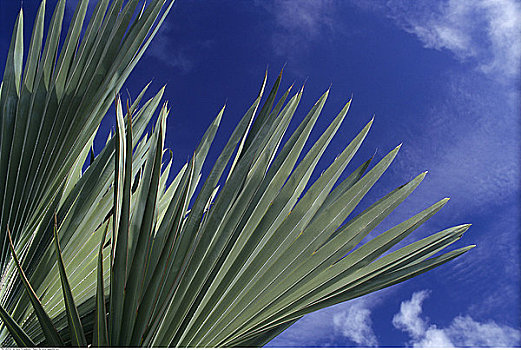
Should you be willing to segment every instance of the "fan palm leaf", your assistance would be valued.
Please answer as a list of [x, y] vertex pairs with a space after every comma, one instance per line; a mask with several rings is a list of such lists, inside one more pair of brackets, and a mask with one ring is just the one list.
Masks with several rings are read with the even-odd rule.
[[[139, 1], [127, 1], [124, 7], [122, 1], [98, 1], [88, 24], [84, 23], [88, 0], [79, 1], [60, 51], [59, 46], [66, 1], [59, 0], [55, 8], [45, 42], [43, 43], [46, 2], [42, 1], [35, 22], [26, 61], [23, 66], [23, 12], [19, 13], [15, 26], [0, 91], [0, 202], [0, 230], [4, 236], [0, 239], [0, 263], [2, 270], [0, 296], [5, 307], [17, 320], [21, 320], [27, 299], [22, 301], [22, 288], [8, 250], [6, 227], [10, 226], [16, 251], [35, 290], [39, 290], [45, 276], [34, 271], [46, 269], [44, 255], [49, 256], [49, 247], [52, 240], [52, 215], [56, 210], [61, 225], [64, 217], [72, 214], [70, 205], [79, 191], [74, 189], [98, 126], [122, 85], [143, 54], [171, 7], [173, 1], [153, 0], [146, 8], [137, 8]], [[65, 237], [62, 244], [66, 255], [67, 247], [70, 237]]]

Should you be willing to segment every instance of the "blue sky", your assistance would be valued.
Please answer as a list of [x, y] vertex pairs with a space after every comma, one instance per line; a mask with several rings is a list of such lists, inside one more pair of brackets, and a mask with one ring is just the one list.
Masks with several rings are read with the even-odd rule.
[[[301, 119], [321, 94], [332, 84], [332, 90], [321, 119], [312, 135], [316, 138], [352, 94], [353, 102], [348, 117], [318, 167], [317, 176], [374, 114], [375, 124], [348, 172], [375, 153], [377, 159], [403, 141], [403, 147], [394, 164], [360, 205], [364, 207], [426, 169], [430, 172], [420, 187], [374, 233], [379, 233], [446, 196], [452, 199], [443, 210], [411, 236], [410, 240], [462, 223], [473, 223], [472, 227], [457, 245], [477, 244], [477, 248], [460, 258], [424, 275], [385, 290], [308, 315], [271, 342], [269, 346], [521, 346], [520, 303], [520, 132], [521, 2], [513, 0], [439, 1], [412, 2], [403, 0], [375, 1], [324, 0], [214, 1], [178, 0], [160, 33], [130, 78], [126, 87], [133, 97], [150, 79], [154, 90], [167, 83], [165, 95], [172, 107], [166, 143], [174, 152], [174, 169], [181, 169], [208, 125], [225, 102], [227, 106], [222, 126], [210, 157], [216, 157], [233, 127], [256, 96], [267, 66], [271, 83], [285, 64], [283, 86], [306, 84], [303, 98], [295, 119]], [[4, 62], [13, 23], [20, 6], [24, 9], [27, 37], [40, 0], [0, 0], [0, 60]], [[76, 1], [70, 0], [68, 10], [69, 19]], [[102, 136], [96, 145], [98, 152], [106, 137]], [[104, 131], [115, 122], [106, 120]], [[55, 2], [48, 0], [48, 12]]]

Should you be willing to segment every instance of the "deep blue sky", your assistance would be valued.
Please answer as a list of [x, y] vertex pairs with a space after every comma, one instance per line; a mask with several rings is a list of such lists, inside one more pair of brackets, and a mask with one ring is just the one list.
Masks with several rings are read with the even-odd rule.
[[[519, 109], [520, 105], [521, 3], [515, 0], [437, 1], [414, 3], [406, 0], [376, 1], [322, 0], [214, 1], [178, 0], [160, 33], [130, 78], [126, 87], [133, 97], [152, 79], [152, 92], [167, 83], [165, 97], [172, 107], [166, 143], [174, 152], [174, 169], [179, 170], [196, 146], [205, 129], [225, 102], [227, 106], [223, 123], [209, 160], [215, 159], [236, 122], [255, 98], [265, 70], [269, 66], [270, 84], [285, 64], [283, 87], [306, 84], [303, 98], [295, 119], [300, 120], [323, 92], [332, 84], [332, 90], [321, 119], [312, 135], [316, 138], [352, 94], [353, 102], [349, 115], [318, 167], [317, 176], [372, 116], [376, 117], [371, 133], [348, 169], [353, 169], [376, 152], [377, 159], [403, 141], [403, 147], [392, 167], [362, 203], [362, 208], [426, 169], [428, 177], [411, 197], [394, 212], [375, 232], [381, 232], [446, 196], [453, 198], [445, 208], [412, 236], [416, 239], [456, 224], [473, 223], [472, 227], [457, 245], [477, 244], [477, 248], [457, 260], [419, 277], [375, 294], [308, 315], [271, 342], [270, 346], [444, 346], [520, 346], [520, 277], [519, 248], [520, 238]], [[0, 58], [3, 66], [17, 10], [23, 5], [27, 39], [40, 0], [0, 0]], [[76, 1], [69, 0], [68, 17], [69, 21]], [[48, 0], [48, 18], [56, 1]], [[103, 134], [96, 146], [98, 151], [107, 136]], [[114, 123], [111, 116], [103, 130]]]

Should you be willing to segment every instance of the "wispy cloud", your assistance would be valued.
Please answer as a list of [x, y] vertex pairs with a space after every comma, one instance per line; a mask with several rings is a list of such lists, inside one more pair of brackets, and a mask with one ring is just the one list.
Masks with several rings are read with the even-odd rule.
[[146, 52], [147, 56], [153, 57], [169, 68], [175, 69], [182, 74], [187, 74], [192, 70], [194, 63], [190, 57], [186, 54], [186, 50], [175, 48], [170, 40], [172, 28], [170, 22], [164, 22], [152, 45]]
[[410, 341], [407, 345], [415, 347], [509, 347], [521, 345], [521, 332], [508, 326], [500, 325], [493, 321], [481, 323], [468, 316], [456, 316], [452, 321], [448, 327], [441, 328], [429, 321], [427, 317], [422, 317], [422, 305], [424, 301], [429, 295], [429, 291], [423, 290], [413, 293], [411, 299], [402, 302], [400, 308], [400, 312], [394, 315], [392, 322], [395, 328], [399, 329], [407, 333], [410, 337]]
[[[387, 11], [401, 28], [415, 35], [426, 48], [443, 50], [468, 64], [439, 73], [440, 91], [431, 104], [418, 112], [423, 123], [422, 127], [412, 126], [410, 132], [415, 134], [414, 140], [405, 143], [395, 171], [409, 173], [422, 169], [429, 169], [429, 174], [419, 190], [420, 194], [406, 203], [409, 208], [419, 208], [426, 199], [433, 201], [444, 195], [454, 198], [442, 213], [447, 223], [472, 222], [476, 224], [466, 236], [478, 246], [462, 264], [457, 260], [448, 268], [439, 270], [445, 280], [457, 283], [466, 280], [477, 289], [473, 292], [479, 296], [465, 311], [472, 316], [456, 318], [447, 330], [426, 326], [423, 341], [443, 342], [443, 337], [451, 336], [451, 329], [460, 329], [464, 325], [477, 330], [481, 324], [473, 319], [511, 319], [518, 314], [512, 307], [519, 299], [519, 195], [520, 191], [519, 144], [519, 83], [521, 64], [521, 3], [508, 0], [447, 1], [430, 3], [410, 2], [394, 0], [386, 2], [381, 8], [368, 8], [373, 11]], [[434, 232], [440, 227], [432, 227], [427, 222], [428, 230]], [[484, 323], [493, 328], [493, 322]], [[455, 342], [453, 335], [449, 340]]]
[[432, 79], [436, 82], [440, 82], [438, 94], [424, 109], [416, 111], [420, 120], [425, 121], [421, 128], [414, 124], [415, 116], [409, 116], [412, 123], [410, 132], [416, 135], [413, 141], [405, 144], [397, 161], [401, 165], [394, 169], [401, 173], [413, 173], [421, 169], [429, 169], [429, 174], [422, 187], [423, 193], [433, 198], [438, 198], [432, 194], [447, 195], [467, 203], [465, 208], [457, 208], [470, 213], [487, 210], [488, 206], [512, 200], [520, 190], [518, 161], [519, 157], [519, 130], [520, 96], [519, 83], [521, 76], [521, 3], [516, 0], [480, 0], [472, 1], [444, 0], [436, 2], [418, 2], [403, 0], [351, 1], [360, 9], [391, 18], [398, 27], [414, 35], [428, 49], [443, 50], [469, 65], [449, 68]]
[[196, 40], [181, 42], [178, 37], [174, 34], [175, 32], [172, 22], [165, 21], [148, 49], [145, 53], [146, 56], [152, 57], [160, 61], [160, 63], [171, 69], [175, 69], [179, 74], [188, 74], [201, 63], [203, 54], [212, 48], [216, 44], [212, 39], [200, 40]]
[[263, 7], [272, 14], [276, 25], [272, 34], [272, 42], [275, 54], [286, 55], [299, 52], [299, 51], [308, 47], [310, 43], [316, 40], [324, 38], [323, 32], [330, 32], [334, 30], [335, 22], [332, 17], [335, 7], [335, 1], [331, 0], [276, 0], [271, 3], [258, 1], [257, 4]]
[[517, 115], [519, 111], [517, 94], [505, 89], [498, 83], [463, 73], [449, 72], [442, 75], [446, 80], [446, 89], [424, 110], [418, 112], [426, 122], [417, 137], [403, 148], [404, 157], [398, 161], [403, 168], [418, 168], [418, 164], [422, 164], [432, 170], [424, 186], [440, 193], [440, 189], [451, 195], [467, 200], [468, 205], [466, 209], [470, 211], [482, 208], [484, 204], [496, 204], [509, 198], [519, 190], [519, 168], [516, 166], [519, 154]]
[[515, 0], [485, 0], [469, 1], [449, 0], [441, 2], [413, 2], [401, 0], [392, 0], [386, 3], [386, 7], [390, 14], [403, 29], [417, 36], [425, 47], [439, 50], [446, 49], [452, 52], [458, 59], [475, 61], [478, 69], [497, 78], [504, 79], [518, 78], [521, 61], [521, 3]]
[[157, 59], [168, 67], [175, 69], [182, 74], [186, 74], [190, 72], [194, 67], [194, 63], [190, 56], [187, 54], [185, 49], [173, 49], [168, 39], [168, 35], [159, 35], [157, 39], [154, 44], [148, 52], [149, 55]]
[[[405, 145], [396, 165], [397, 173], [412, 173], [420, 169], [429, 169], [429, 174], [418, 190], [418, 195], [410, 198], [405, 204], [408, 208], [419, 208], [444, 196], [449, 196], [453, 199], [440, 213], [446, 225], [470, 222], [474, 225], [465, 236], [466, 242], [478, 245], [467, 257], [450, 263], [447, 268], [440, 270], [446, 283], [464, 283], [478, 289], [473, 292], [481, 297], [475, 299], [467, 311], [474, 317], [492, 317], [496, 320], [515, 317], [518, 313], [512, 307], [519, 299], [519, 235], [520, 231], [519, 212], [520, 175], [519, 160], [519, 96], [495, 81], [483, 78], [481, 74], [472, 74], [466, 70], [462, 72], [447, 72], [441, 76], [446, 82], [444, 91], [424, 110], [418, 112], [424, 122], [422, 129], [410, 129], [416, 136]], [[435, 223], [428, 222], [423, 229], [427, 232], [434, 232], [445, 227], [437, 227]]]
[[331, 27], [332, 25], [331, 12], [333, 8], [333, 0], [303, 0], [299, 1], [289, 0], [276, 0], [273, 5], [275, 17], [277, 22], [284, 30], [294, 32], [299, 31], [312, 36], [318, 35], [323, 26]]
[[[517, 83], [521, 67], [521, 3], [516, 0], [482, 0], [470, 1], [448, 0], [437, 2], [413, 2], [405, 0], [388, 0], [372, 1], [361, 0], [351, 2], [361, 9], [379, 12], [385, 16], [391, 17], [400, 28], [416, 36], [426, 48], [449, 51], [460, 60], [473, 63], [477, 69], [501, 81], [514, 79]], [[272, 2], [256, 2], [273, 14], [276, 26], [273, 30], [273, 45], [276, 53], [283, 55], [306, 48], [309, 41], [327, 38], [327, 34], [336, 32], [340, 24], [340, 18], [335, 15], [342, 1], [337, 0], [276, 0]]]

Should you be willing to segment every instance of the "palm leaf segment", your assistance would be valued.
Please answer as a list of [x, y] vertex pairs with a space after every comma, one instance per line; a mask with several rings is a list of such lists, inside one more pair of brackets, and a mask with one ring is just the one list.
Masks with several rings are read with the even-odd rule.
[[[154, 1], [138, 14], [128, 32], [124, 34], [138, 3], [130, 0], [118, 15], [120, 2], [99, 1], [76, 54], [67, 58], [66, 44], [55, 64], [66, 67], [66, 74], [45, 61], [45, 52], [52, 50], [53, 30], [61, 26], [64, 2], [57, 5], [43, 56], [39, 59], [43, 5], [40, 10], [22, 83], [21, 76], [21, 15], [17, 23], [2, 86], [2, 145], [0, 158], [6, 181], [1, 186], [3, 196], [2, 225], [11, 227], [15, 247], [2, 255], [4, 284], [0, 315], [8, 329], [3, 331], [4, 343], [59, 345], [59, 340], [71, 345], [152, 346], [262, 346], [307, 313], [393, 285], [431, 269], [466, 252], [471, 246], [436, 255], [439, 251], [458, 240], [469, 225], [456, 226], [385, 254], [444, 206], [446, 198], [364, 244], [358, 244], [421, 183], [424, 173], [396, 189], [346, 222], [351, 213], [392, 162], [400, 147], [394, 149], [368, 171], [369, 159], [343, 181], [335, 185], [370, 130], [372, 119], [313, 184], [308, 184], [322, 154], [347, 115], [349, 101], [305, 155], [301, 153], [328, 97], [328, 91], [319, 99], [284, 145], [280, 143], [301, 99], [302, 89], [291, 97], [289, 88], [275, 104], [281, 78], [280, 74], [261, 108], [266, 78], [252, 106], [241, 119], [205, 180], [200, 184], [202, 167], [223, 115], [224, 107], [216, 116], [190, 160], [167, 186], [172, 158], [163, 164], [167, 104], [162, 105], [151, 137], [144, 132], [159, 106], [163, 90], [139, 107], [146, 88], [126, 109], [116, 97], [116, 133], [108, 139], [105, 147], [82, 174], [97, 126], [117, 91], [162, 21], [152, 27], [165, 1]], [[80, 1], [65, 43], [78, 41], [74, 28], [84, 20], [86, 2]], [[75, 73], [98, 72], [97, 67], [105, 67], [95, 88]], [[3, 138], [18, 127], [26, 134], [35, 133], [39, 138]], [[30, 106], [41, 113], [26, 111], [22, 99], [36, 100]], [[54, 243], [52, 217], [55, 210], [58, 218]], [[98, 64], [83, 62], [82, 55], [98, 59]], [[39, 151], [40, 138], [48, 145]], [[104, 54], [113, 59], [103, 62]], [[34, 167], [28, 158], [40, 164]]]

